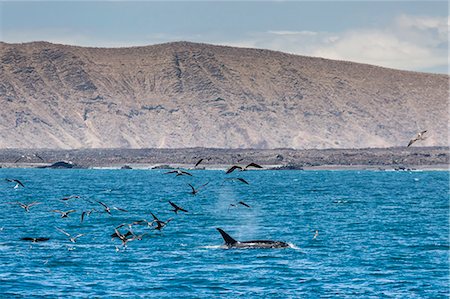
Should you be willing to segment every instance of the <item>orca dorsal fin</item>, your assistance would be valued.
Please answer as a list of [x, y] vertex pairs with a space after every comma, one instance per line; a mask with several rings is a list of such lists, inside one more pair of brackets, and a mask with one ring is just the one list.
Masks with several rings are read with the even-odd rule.
[[226, 245], [232, 245], [237, 243], [238, 242], [229, 235], [221, 229], [220, 228], [216, 228], [220, 233], [222, 236], [224, 240]]

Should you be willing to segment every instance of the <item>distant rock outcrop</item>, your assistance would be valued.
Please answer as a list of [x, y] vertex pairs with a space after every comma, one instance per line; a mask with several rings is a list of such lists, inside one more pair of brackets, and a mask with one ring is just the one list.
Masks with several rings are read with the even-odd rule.
[[48, 166], [42, 166], [39, 168], [45, 168], [60, 169], [64, 169], [79, 168], [78, 166], [72, 163], [63, 161], [58, 161], [60, 162], [56, 162]]
[[403, 146], [420, 130], [428, 130], [430, 136], [418, 146], [447, 145], [448, 113], [448, 76], [395, 70], [363, 64], [292, 55], [274, 51], [238, 48], [181, 42], [142, 47], [109, 49], [57, 45], [43, 42], [20, 44], [0, 43], [0, 148], [173, 148], [196, 147], [243, 148], [357, 148]]

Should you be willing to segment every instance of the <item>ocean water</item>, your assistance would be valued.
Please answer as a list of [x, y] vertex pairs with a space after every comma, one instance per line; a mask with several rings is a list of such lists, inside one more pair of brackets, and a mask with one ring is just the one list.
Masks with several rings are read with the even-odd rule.
[[[238, 298], [449, 298], [449, 171], [400, 172], [374, 171], [247, 171], [225, 175], [223, 171], [202, 170], [192, 171], [193, 177], [176, 177], [161, 170], [80, 170], [0, 169], [0, 298], [58, 297], [133, 298]], [[122, 247], [119, 240], [110, 237], [117, 225], [142, 219], [152, 220], [151, 211], [163, 220], [174, 218], [160, 233], [145, 226], [133, 226], [135, 234], [148, 233], [140, 240], [135, 240]], [[237, 240], [270, 239], [288, 242], [292, 247], [283, 249], [225, 249], [217, 227], [222, 228]], [[101, 210], [97, 200], [129, 211], [125, 212], [113, 209], [111, 214], [94, 212], [81, 223], [81, 212], [90, 208]], [[50, 241], [39, 243], [22, 242], [21, 237], [49, 237]], [[175, 215], [171, 210], [169, 199], [190, 212]], [[189, 193], [188, 183], [198, 187], [206, 182], [210, 183], [195, 196]], [[26, 187], [14, 189], [14, 184], [6, 182], [3, 178], [19, 178]], [[35, 201], [42, 202], [26, 212], [15, 201], [27, 203]], [[72, 235], [86, 234], [73, 243], [55, 227], [60, 228]], [[68, 218], [61, 218], [53, 209], [65, 210], [76, 209]], [[250, 186], [223, 178], [240, 176], [246, 179]], [[61, 197], [80, 194], [80, 198], [62, 202]], [[252, 208], [229, 205], [242, 200]]]

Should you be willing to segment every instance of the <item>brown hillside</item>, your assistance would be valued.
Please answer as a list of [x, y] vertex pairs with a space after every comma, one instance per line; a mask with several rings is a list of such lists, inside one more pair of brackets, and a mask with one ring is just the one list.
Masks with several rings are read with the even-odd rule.
[[395, 70], [370, 65], [291, 55], [267, 50], [247, 49], [181, 42], [135, 48], [86, 48], [38, 42], [22, 44], [0, 43], [0, 148], [141, 148], [164, 147], [171, 148], [194, 147], [246, 148], [354, 148], [404, 146], [417, 131], [428, 128], [430, 137], [421, 146], [447, 145], [448, 113], [448, 76]]

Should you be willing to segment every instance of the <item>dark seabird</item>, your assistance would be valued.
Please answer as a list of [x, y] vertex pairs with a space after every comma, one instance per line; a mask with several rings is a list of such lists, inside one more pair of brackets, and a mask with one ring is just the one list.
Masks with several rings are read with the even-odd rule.
[[241, 171], [245, 171], [250, 167], [259, 168], [263, 168], [263, 167], [255, 163], [251, 163], [244, 167], [236, 165], [234, 165], [227, 170], [226, 173], [227, 174], [232, 173], [234, 170], [239, 169]]
[[39, 204], [41, 204], [41, 202], [33, 202], [29, 204], [25, 204], [20, 202], [16, 202], [11, 204], [17, 204], [21, 207], [27, 212], [29, 212], [29, 209], [33, 206]]
[[180, 176], [185, 175], [191, 176], [193, 175], [188, 172], [180, 170], [172, 170], [174, 171], [170, 171], [163, 174], [167, 174], [176, 173], [176, 176]]
[[180, 207], [174, 203], [170, 201], [169, 200], [169, 204], [175, 209], [173, 210], [177, 215], [178, 211], [182, 211], [183, 212], [188, 213], [188, 211]]
[[425, 131], [422, 131], [418, 133], [417, 134], [414, 138], [410, 140], [407, 146], [408, 147], [410, 146], [417, 141], [425, 140], [427, 138], [423, 136], [427, 131], [428, 130], [423, 130]]
[[[111, 208], [109, 207], [104, 203], [100, 201], [97, 202], [104, 207], [105, 212], [106, 212], [111, 215]], [[117, 207], [113, 206], [112, 209], [119, 210], [119, 211], [128, 212], [127, 210]]]
[[[129, 231], [125, 234], [121, 234], [116, 228], [114, 233], [115, 237], [119, 238], [121, 240], [122, 244], [122, 246], [126, 247], [127, 242], [132, 241], [134, 240], [133, 235], [134, 234], [130, 231]], [[130, 238], [128, 237], [133, 236]]]
[[60, 211], [62, 210], [52, 210], [52, 212], [60, 213], [61, 214], [61, 218], [66, 218], [68, 217], [70, 213], [76, 212], [76, 210]]
[[154, 219], [154, 223], [156, 223], [156, 225], [155, 229], [160, 231], [163, 228], [173, 219], [171, 218], [166, 221], [165, 222], [160, 220], [152, 213], [150, 213]]
[[[119, 238], [119, 235], [116, 233], [119, 232], [120, 235], [120, 232], [118, 230], [118, 228], [115, 228], [115, 231], [112, 235], [111, 233], [111, 237], [112, 239], [117, 238]], [[129, 229], [125, 234], [121, 234], [123, 236], [128, 237], [133, 235], [133, 234]], [[117, 232], [116, 231], [117, 229]]]
[[207, 183], [201, 186], [196, 189], [190, 184], [187, 184], [191, 187], [192, 191], [190, 193], [194, 195], [195, 195], [203, 188], [209, 184], [209, 182], [207, 182]]
[[121, 227], [128, 226], [129, 231], [132, 231], [132, 226], [134, 225], [138, 225], [143, 223], [144, 222], [148, 222], [145, 220], [137, 220], [139, 221], [135, 221], [131, 223], [123, 223], [117, 226], [116, 225], [116, 229], [123, 228]]
[[77, 199], [81, 197], [77, 195], [70, 195], [72, 196], [65, 197], [60, 200], [65, 201], [66, 201], [73, 198], [77, 198]]
[[[27, 160], [31, 160], [33, 158], [27, 155], [21, 155], [21, 157], [20, 157], [13, 162], [16, 163], [17, 163], [23, 159], [26, 158]], [[33, 154], [33, 156], [37, 158], [43, 162], [44, 162], [44, 159], [37, 154]]]
[[84, 222], [83, 221], [86, 216], [91, 216], [89, 215], [97, 210], [94, 209], [92, 209], [88, 211], [83, 211], [81, 215], [81, 219], [80, 222]]
[[25, 187], [23, 183], [20, 181], [16, 179], [10, 179], [6, 178], [5, 180], [9, 182], [13, 182], [16, 183], [15, 187], [14, 187], [15, 189], [19, 188], [19, 186], [24, 187]]
[[21, 240], [26, 241], [31, 241], [33, 243], [42, 242], [50, 240], [50, 238], [44, 237], [25, 237], [21, 238]]
[[76, 243], [76, 240], [80, 237], [85, 235], [83, 234], [79, 234], [75, 236], [72, 236], [68, 233], [61, 229], [57, 227], [55, 227], [57, 230], [69, 237], [69, 239], [72, 243]]

